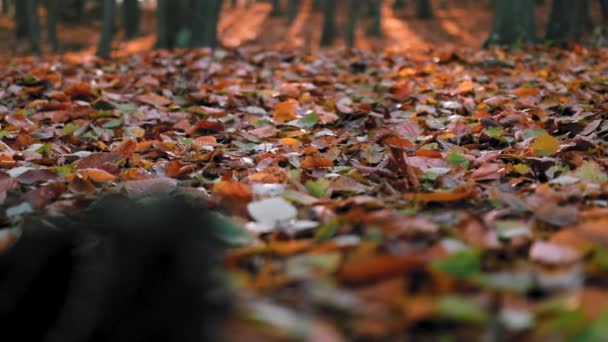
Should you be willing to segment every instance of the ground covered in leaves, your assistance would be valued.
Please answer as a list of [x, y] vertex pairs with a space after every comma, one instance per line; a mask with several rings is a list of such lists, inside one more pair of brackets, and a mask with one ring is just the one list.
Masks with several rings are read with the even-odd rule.
[[[241, 315], [227, 329], [240, 340], [309, 338], [315, 341], [422, 339], [448, 338], [465, 341], [506, 338], [597, 341], [608, 335], [608, 187], [606, 141], [608, 134], [608, 50], [449, 51], [429, 51], [397, 54], [334, 50], [312, 55], [249, 50], [154, 52], [127, 57], [78, 63], [63, 58], [16, 60], [0, 67], [0, 190], [2, 227], [12, 227], [28, 214], [71, 212], [104, 193], [122, 192], [132, 196], [179, 189], [207, 198], [211, 206], [233, 218], [239, 229], [231, 229], [225, 238], [235, 245], [225, 260], [238, 293]], [[2, 230], [0, 241], [10, 240], [10, 230]]]

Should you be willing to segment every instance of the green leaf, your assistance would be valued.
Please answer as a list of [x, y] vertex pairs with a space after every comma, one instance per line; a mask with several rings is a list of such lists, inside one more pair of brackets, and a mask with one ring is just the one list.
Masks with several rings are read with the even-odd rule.
[[454, 151], [450, 153], [449, 153], [447, 157], [446, 156], [446, 161], [454, 165], [458, 165], [466, 169], [468, 169], [470, 165], [470, 163], [461, 153]]
[[74, 133], [79, 127], [73, 124], [73, 123], [69, 123], [63, 127], [63, 134], [66, 135], [70, 135]]
[[546, 133], [546, 131], [541, 128], [535, 127], [537, 128], [532, 128], [524, 130], [521, 135], [521, 136], [524, 140], [532, 138], [535, 138], [544, 133]]
[[44, 154], [47, 154], [51, 152], [52, 150], [52, 145], [48, 143], [46, 143], [41, 146], [41, 147], [36, 150], [36, 152]]
[[309, 129], [314, 127], [318, 123], [319, 119], [319, 118], [318, 114], [313, 112], [304, 116], [300, 119], [300, 123], [303, 128]]
[[469, 278], [479, 274], [481, 267], [481, 259], [482, 255], [481, 251], [475, 250], [467, 250], [463, 251], [457, 252], [444, 259], [438, 260], [432, 263], [432, 267], [435, 269], [448, 274], [456, 278]]
[[601, 168], [598, 164], [592, 161], [588, 161], [590, 162], [585, 162], [582, 166], [575, 171], [576, 176], [580, 179], [589, 183], [595, 183], [600, 184], [604, 183], [608, 181], [608, 176]]
[[463, 297], [453, 296], [448, 296], [441, 298], [437, 304], [437, 313], [441, 318], [462, 322], [478, 324], [486, 322], [489, 318], [486, 312], [475, 303], [469, 299]]
[[116, 128], [122, 126], [123, 123], [122, 120], [118, 119], [113, 119], [103, 124], [102, 127], [109, 129], [114, 128]]
[[58, 166], [51, 168], [51, 171], [55, 172], [57, 174], [62, 176], [64, 175], [73, 173], [74, 169], [72, 166], [68, 165], [64, 165], [62, 166]]
[[121, 113], [126, 114], [130, 114], [136, 111], [137, 110], [137, 106], [132, 103], [125, 103], [123, 104], [119, 104], [117, 107], [117, 108]]
[[503, 140], [503, 137], [505, 133], [503, 129], [499, 127], [489, 127], [485, 129], [484, 128], [484, 133], [490, 137], [495, 139], [498, 140]]
[[325, 223], [321, 226], [315, 231], [314, 240], [317, 242], [319, 242], [327, 240], [334, 236], [338, 231], [340, 227], [340, 223], [336, 220], [333, 220], [326, 223]]
[[321, 178], [315, 181], [310, 180], [305, 183], [305, 186], [308, 191], [311, 195], [319, 198], [322, 197], [329, 197], [330, 193], [329, 187], [330, 185], [329, 181], [323, 178]]

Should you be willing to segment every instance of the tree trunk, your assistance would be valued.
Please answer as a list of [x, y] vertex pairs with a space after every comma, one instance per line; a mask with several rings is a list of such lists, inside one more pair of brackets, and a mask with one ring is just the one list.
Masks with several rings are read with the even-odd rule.
[[289, 0], [288, 3], [288, 20], [291, 24], [293, 22], [297, 15], [299, 9], [300, 1], [298, 0]]
[[608, 29], [608, 0], [600, 0], [600, 4], [602, 15], [602, 22], [603, 30], [604, 30]]
[[24, 38], [28, 36], [28, 13], [27, 4], [25, 0], [19, 0], [14, 3], [15, 5], [14, 21], [15, 23], [15, 37], [19, 40]]
[[103, 17], [102, 30], [97, 52], [97, 56], [102, 57], [108, 57], [111, 53], [111, 47], [114, 25], [114, 0], [103, 0]]
[[173, 15], [173, 11], [171, 9], [170, 0], [158, 0], [157, 5], [157, 37], [156, 48], [161, 49], [170, 49], [174, 47], [175, 34], [173, 30], [173, 26], [171, 23]]
[[396, 10], [400, 10], [405, 8], [405, 0], [395, 0], [393, 4], [393, 8]]
[[10, 6], [9, 0], [2, 0], [2, 14], [6, 16], [7, 15], [9, 14], [10, 10]]
[[27, 19], [27, 26], [28, 34], [30, 45], [31, 53], [35, 55], [41, 55], [40, 34], [40, 27], [36, 0], [19, 0], [24, 2], [26, 7]]
[[347, 25], [346, 36], [346, 42], [347, 46], [351, 48], [355, 46], [356, 31], [358, 20], [360, 14], [361, 6], [361, 0], [350, 0], [349, 12], [349, 16]]
[[429, 0], [417, 0], [416, 7], [416, 9], [417, 17], [421, 19], [429, 19], [433, 17], [433, 13], [431, 1]]
[[271, 16], [280, 16], [282, 15], [281, 0], [272, 0], [272, 7]]
[[330, 46], [334, 44], [336, 33], [336, 24], [335, 20], [336, 8], [336, 0], [324, 0], [324, 21], [322, 30], [321, 43], [322, 46]]
[[139, 32], [140, 16], [140, 10], [138, 0], [123, 0], [123, 25], [125, 29], [125, 35], [127, 39], [131, 39], [137, 36]]
[[496, 45], [512, 45], [520, 43], [536, 43], [534, 11], [534, 0], [495, 0], [495, 16], [493, 28], [488, 38], [483, 46]]
[[221, 0], [196, 0], [193, 8], [194, 18], [192, 24], [192, 47], [216, 47], [218, 44], [217, 27], [221, 10], [222, 2]]
[[57, 24], [59, 9], [59, 0], [47, 0], [47, 38], [54, 52], [58, 52], [59, 44], [57, 34]]
[[569, 0], [554, 0], [551, 8], [549, 20], [546, 33], [546, 39], [556, 44], [563, 44], [575, 41], [580, 41], [584, 34], [588, 33], [592, 30], [593, 26], [592, 20], [590, 16], [589, 5], [589, 0], [579, 0], [575, 1]]
[[382, 6], [383, 0], [370, 0], [370, 10], [372, 17], [372, 24], [368, 32], [371, 36], [382, 36], [382, 24], [381, 20], [382, 16]]

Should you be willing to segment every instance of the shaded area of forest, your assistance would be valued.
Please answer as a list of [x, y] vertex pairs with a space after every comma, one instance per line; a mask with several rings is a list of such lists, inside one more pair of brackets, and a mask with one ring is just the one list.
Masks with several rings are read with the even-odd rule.
[[[471, 1], [465, 0], [443, 1], [358, 1], [354, 9], [351, 1], [336, 1], [330, 38], [322, 38], [327, 29], [326, 8], [322, 0], [257, 1], [241, 0], [223, 2], [217, 20], [217, 32], [211, 34], [223, 47], [253, 46], [276, 49], [303, 49], [311, 52], [322, 46], [350, 46], [370, 50], [402, 50], [434, 47], [443, 48], [455, 46], [477, 48], [487, 40], [492, 28], [499, 20], [494, 20], [493, 1]], [[187, 47], [194, 39], [199, 41], [198, 46], [215, 45], [215, 39], [192, 36], [192, 32], [204, 32], [204, 27], [188, 28], [188, 31], [175, 31], [170, 39], [159, 39], [162, 29], [158, 19], [184, 16], [170, 7], [178, 6], [178, 2], [168, 3], [152, 1], [134, 2], [139, 5], [136, 14], [131, 14], [127, 6], [132, 0], [113, 6], [113, 37], [111, 45], [115, 54], [140, 52], [163, 46]], [[55, 14], [59, 20], [53, 19], [51, 1], [47, 1], [38, 8], [40, 33], [36, 34], [36, 40], [42, 42], [40, 49], [44, 54], [72, 52], [90, 55], [99, 49], [103, 24], [103, 3], [72, 0], [82, 2], [79, 14], [72, 13], [64, 8]], [[29, 54], [32, 50], [31, 42], [27, 38], [28, 17], [24, 17], [23, 24], [19, 24], [17, 6], [9, 6], [0, 18], [0, 57], [12, 57]], [[569, 42], [578, 39], [579, 32], [572, 37], [548, 24], [551, 15], [566, 28], [568, 23], [558, 14], [550, 13], [550, 6], [563, 7], [559, 2], [539, 1], [535, 7], [535, 30], [538, 37], [543, 37], [546, 30], [549, 35], [564, 37], [563, 41]], [[595, 36], [594, 43], [603, 45], [602, 30], [595, 30], [592, 23], [599, 24], [605, 20], [602, 16], [604, 0], [599, 1], [585, 1], [590, 7], [586, 10], [590, 17], [583, 31]], [[203, 22], [216, 20], [202, 17], [197, 19], [191, 16], [187, 21]], [[431, 6], [426, 9], [419, 3], [426, 3]], [[379, 6], [380, 11], [375, 11], [373, 6]], [[58, 25], [54, 31], [50, 25]], [[499, 14], [505, 10], [497, 8]], [[181, 19], [171, 19], [169, 23]], [[565, 8], [564, 13], [572, 10]], [[156, 5], [169, 7], [161, 8]]]

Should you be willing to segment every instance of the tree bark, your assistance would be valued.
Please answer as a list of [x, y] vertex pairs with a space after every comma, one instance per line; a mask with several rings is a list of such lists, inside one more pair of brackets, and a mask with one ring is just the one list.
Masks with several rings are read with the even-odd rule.
[[356, 30], [361, 8], [361, 0], [350, 0], [349, 12], [349, 16], [347, 25], [346, 36], [346, 42], [347, 46], [351, 48], [354, 47], [356, 38]]
[[493, 28], [488, 38], [483, 46], [496, 45], [501, 45], [528, 44], [536, 42], [534, 11], [534, 0], [495, 0], [495, 16]]
[[546, 39], [555, 44], [564, 44], [581, 40], [585, 34], [592, 31], [593, 25], [589, 9], [589, 0], [579, 0], [575, 1], [567, 0], [554, 0], [551, 9], [546, 34]]
[[14, 3], [15, 5], [14, 21], [15, 23], [15, 36], [17, 40], [22, 39], [28, 36], [28, 17], [27, 12], [28, 14], [27, 3], [23, 0], [19, 0]]
[[114, 25], [114, 0], [103, 0], [103, 17], [102, 30], [100, 39], [97, 51], [97, 56], [102, 57], [108, 57], [111, 53], [111, 48]]
[[273, 0], [272, 3], [272, 8], [271, 15], [274, 16], [280, 16], [282, 15], [281, 0]]
[[321, 43], [322, 46], [330, 46], [334, 43], [336, 35], [336, 24], [335, 20], [336, 8], [336, 0], [324, 0], [324, 21], [322, 30]]
[[169, 0], [158, 0], [157, 5], [157, 35], [156, 48], [161, 49], [170, 49], [174, 47], [174, 43], [175, 35], [172, 29], [171, 21], [173, 15], [170, 4]]
[[24, 1], [26, 10], [27, 20], [27, 28], [30, 45], [31, 53], [35, 55], [41, 55], [40, 34], [40, 27], [38, 14], [36, 0], [20, 0]]
[[383, 0], [370, 0], [370, 10], [372, 17], [372, 24], [368, 32], [372, 36], [382, 36], [382, 6]]
[[300, 3], [300, 1], [298, 0], [289, 0], [288, 3], [288, 20], [290, 23], [293, 22], [297, 15], [299, 9]]
[[222, 4], [222, 0], [196, 0], [193, 10], [194, 14], [194, 18], [192, 24], [192, 47], [216, 47], [218, 44], [217, 27]]
[[416, 7], [417, 17], [421, 19], [429, 19], [433, 17], [433, 12], [432, 5], [430, 0], [417, 0]]
[[2, 14], [4, 15], [8, 15], [10, 11], [10, 5], [9, 0], [2, 0]]
[[127, 39], [131, 39], [135, 37], [139, 34], [140, 10], [138, 0], [123, 0], [123, 25], [125, 29], [125, 35]]
[[59, 47], [59, 43], [57, 35], [57, 24], [59, 9], [59, 0], [47, 0], [47, 38], [54, 52], [57, 52]]

